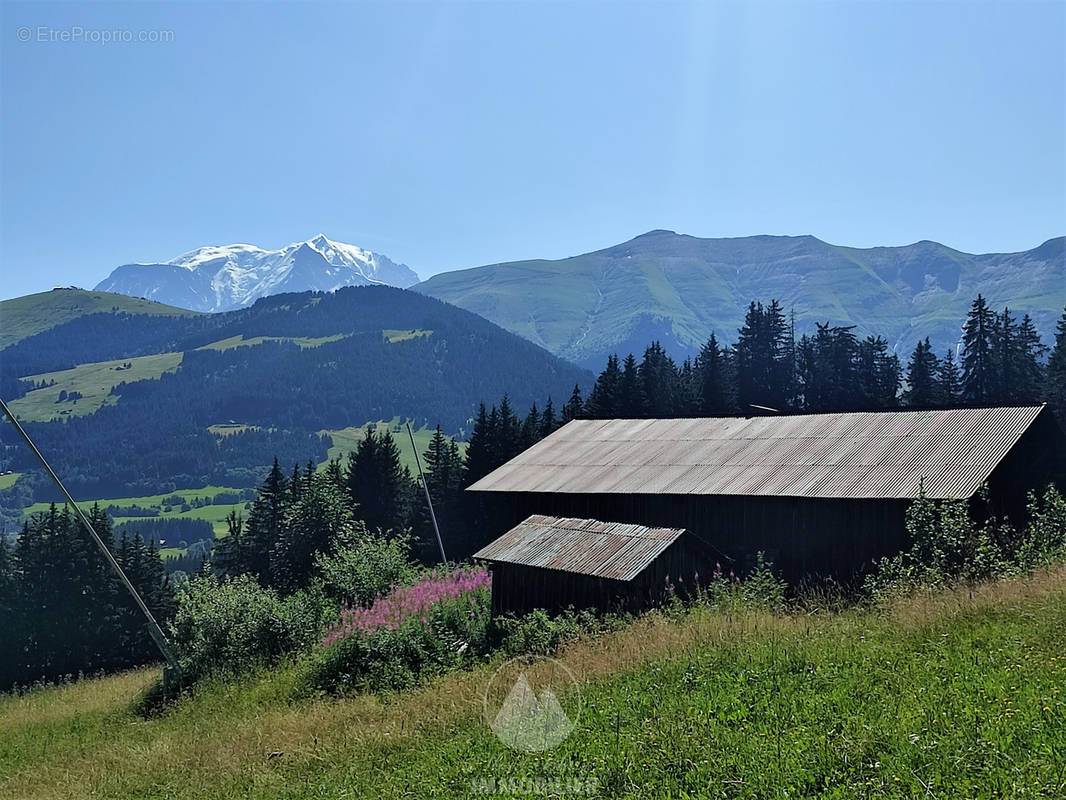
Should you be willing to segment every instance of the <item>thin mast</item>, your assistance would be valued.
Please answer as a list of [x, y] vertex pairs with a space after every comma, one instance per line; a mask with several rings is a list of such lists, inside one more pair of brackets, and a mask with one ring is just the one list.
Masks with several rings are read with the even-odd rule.
[[180, 678], [181, 672], [177, 659], [165, 635], [149, 609], [108, 548], [54, 471], [3, 400], [0, 398], [0, 406], [15, 428], [49, 475], [105, 557], [111, 568], [128, 591], [147, 620], [149, 633], [166, 661], [175, 678]]
[[421, 466], [419, 455], [415, 443], [412, 430], [409, 422], [405, 423], [408, 431], [418, 470], [424, 491], [432, 522], [438, 543], [443, 564], [447, 567], [448, 562], [445, 553], [427, 482]]

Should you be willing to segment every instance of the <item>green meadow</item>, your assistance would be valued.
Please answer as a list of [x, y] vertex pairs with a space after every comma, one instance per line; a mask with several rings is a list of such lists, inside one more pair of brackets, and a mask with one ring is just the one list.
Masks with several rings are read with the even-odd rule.
[[[183, 353], [173, 352], [146, 356], [83, 364], [71, 369], [25, 376], [26, 380], [49, 383], [55, 381], [54, 385], [31, 391], [7, 404], [22, 422], [43, 421], [92, 414], [103, 406], [117, 403], [118, 397], [110, 393], [112, 388], [120, 383], [159, 378], [165, 373], [177, 370], [183, 358]], [[82, 395], [78, 400], [60, 399], [60, 392], [77, 392]]]
[[555, 655], [577, 679], [583, 702], [569, 738], [545, 753], [514, 752], [495, 738], [485, 721], [482, 699], [498, 663], [444, 676], [409, 692], [329, 698], [299, 693], [299, 662], [234, 679], [209, 681], [159, 715], [143, 719], [133, 711], [137, 695], [159, 677], [157, 667], [0, 698], [0, 796], [32, 800], [85, 797], [220, 800], [227, 798], [443, 798], [538, 795], [537, 785], [565, 787], [546, 796], [633, 798], [1062, 798], [1066, 787], [1066, 569], [1056, 568], [1025, 577], [921, 595], [873, 609], [800, 608], [779, 613], [744, 607], [682, 609], [648, 615], [619, 630], [572, 643]]

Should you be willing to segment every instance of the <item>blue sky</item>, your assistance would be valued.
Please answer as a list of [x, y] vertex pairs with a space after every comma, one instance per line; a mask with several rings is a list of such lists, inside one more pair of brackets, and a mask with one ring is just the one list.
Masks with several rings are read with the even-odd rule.
[[[657, 227], [703, 236], [810, 233], [834, 243], [867, 246], [933, 239], [969, 252], [1025, 250], [1066, 231], [1066, 2], [589, 3], [567, 2], [417, 3], [4, 4], [0, 36], [2, 59], [2, 298], [73, 283], [89, 288], [120, 263], [168, 259], [199, 245], [247, 242], [273, 248], [320, 233], [404, 260], [421, 274], [529, 257], [558, 258], [614, 244]], [[170, 31], [168, 42], [38, 41], [82, 31]]]

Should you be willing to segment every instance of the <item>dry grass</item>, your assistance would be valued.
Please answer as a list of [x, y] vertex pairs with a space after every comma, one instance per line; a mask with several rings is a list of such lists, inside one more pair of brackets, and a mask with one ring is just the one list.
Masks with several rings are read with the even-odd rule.
[[[256, 787], [256, 794], [283, 794], [295, 775], [314, 773], [317, 765], [333, 765], [361, 757], [383, 745], [436, 736], [481, 714], [482, 692], [497, 665], [493, 662], [470, 672], [442, 676], [420, 689], [394, 697], [360, 696], [344, 699], [291, 700], [299, 668], [290, 666], [263, 673], [239, 684], [212, 684], [157, 719], [141, 720], [130, 711], [131, 700], [158, 675], [154, 670], [139, 670], [0, 700], [0, 798], [145, 797], [146, 786], [156, 787], [147, 796], [228, 797], [226, 786]], [[1066, 568], [1055, 568], [1020, 578], [903, 599], [880, 611], [776, 614], [749, 609], [719, 610], [700, 608], [687, 613], [650, 615], [617, 632], [570, 644], [557, 656], [586, 684], [660, 660], [712, 649], [740, 647], [744, 642], [803, 632], [830, 635], [872, 627], [916, 631], [977, 612], [1023, 609], [1066, 594]]]

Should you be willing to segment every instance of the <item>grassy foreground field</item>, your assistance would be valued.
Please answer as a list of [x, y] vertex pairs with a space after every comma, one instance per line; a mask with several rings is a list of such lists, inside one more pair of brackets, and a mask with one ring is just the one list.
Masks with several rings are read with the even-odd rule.
[[0, 796], [18, 798], [372, 798], [486, 796], [491, 783], [579, 780], [599, 796], [636, 798], [773, 797], [1063, 797], [1066, 783], [1066, 570], [1058, 569], [1019, 579], [915, 598], [881, 611], [776, 615], [750, 610], [696, 610], [669, 616], [652, 615], [617, 633], [572, 644], [557, 655], [580, 680], [585, 706], [570, 738], [545, 755], [515, 753], [496, 740], [482, 718], [482, 695], [496, 665], [445, 677], [415, 691], [390, 697], [363, 696], [340, 700], [294, 698], [295, 666], [264, 672], [241, 682], [215, 683], [157, 718], [143, 720], [130, 711], [130, 700], [159, 674], [146, 670], [0, 699]]

